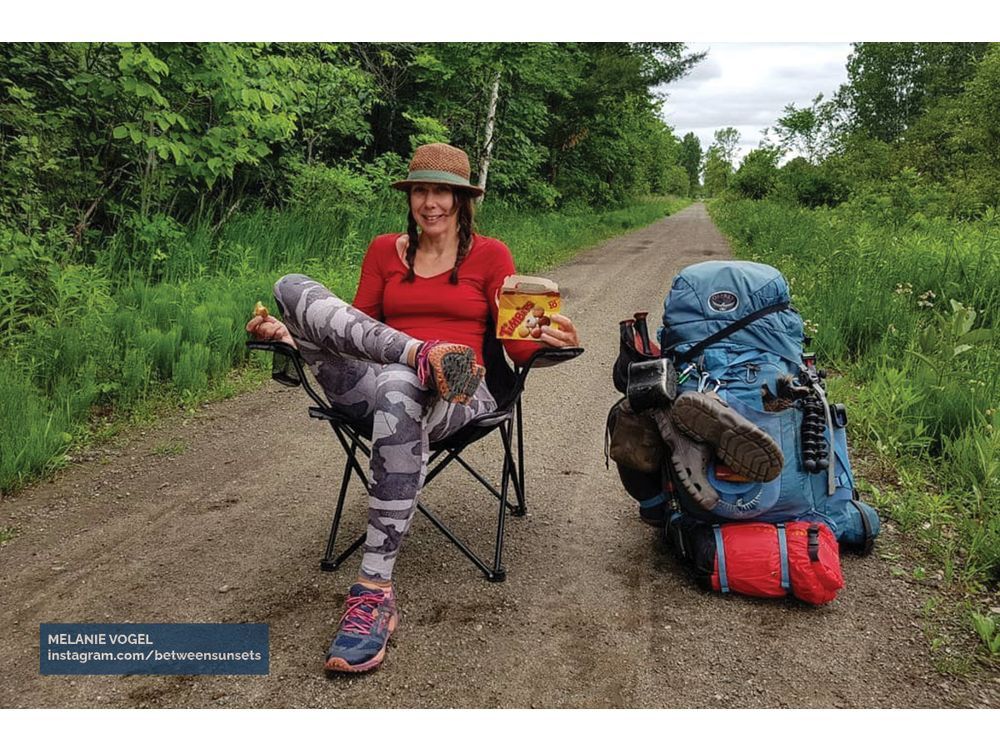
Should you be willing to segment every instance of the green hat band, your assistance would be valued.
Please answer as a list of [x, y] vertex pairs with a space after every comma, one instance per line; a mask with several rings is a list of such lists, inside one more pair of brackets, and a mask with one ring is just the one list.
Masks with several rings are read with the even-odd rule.
[[407, 179], [408, 182], [444, 182], [457, 185], [467, 186], [471, 186], [468, 180], [450, 172], [435, 170], [418, 170], [409, 172]]

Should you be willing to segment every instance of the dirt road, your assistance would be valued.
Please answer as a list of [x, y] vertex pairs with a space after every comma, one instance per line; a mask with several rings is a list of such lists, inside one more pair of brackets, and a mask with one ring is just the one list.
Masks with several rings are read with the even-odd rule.
[[[729, 256], [731, 250], [698, 204], [672, 217], [588, 251], [553, 272], [588, 349], [577, 362], [533, 374], [526, 397], [529, 516], [509, 521], [506, 583], [489, 584], [419, 514], [396, 569], [402, 619], [382, 669], [363, 677], [324, 678], [322, 660], [355, 570], [353, 561], [334, 573], [321, 573], [318, 564], [343, 463], [327, 427], [306, 417], [304, 395], [271, 384], [260, 391], [208, 407], [192, 418], [176, 417], [54, 480], [0, 502], [0, 526], [18, 527], [17, 538], [0, 548], [0, 707], [162, 706], [167, 707], [875, 707], [1000, 706], [1000, 685], [990, 677], [969, 680], [939, 675], [931, 664], [919, 614], [927, 592], [891, 575], [880, 555], [844, 558], [847, 587], [833, 604], [822, 608], [702, 593], [660, 545], [602, 457], [604, 417], [615, 397], [608, 372], [616, 352], [617, 321], [642, 308], [657, 312], [674, 273], [691, 262]], [[39, 622], [264, 622], [271, 626], [269, 677], [40, 677]], [[426, 492], [427, 504], [488, 545], [491, 506], [473, 484], [451, 469]], [[364, 500], [355, 490], [345, 522], [352, 530], [364, 527]], [[891, 523], [880, 546], [892, 544]]]

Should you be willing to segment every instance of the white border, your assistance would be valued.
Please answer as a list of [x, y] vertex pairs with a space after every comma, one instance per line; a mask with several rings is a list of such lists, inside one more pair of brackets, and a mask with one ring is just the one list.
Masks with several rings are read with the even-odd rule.
[[511, 0], [479, 4], [405, 0], [381, 0], [376, 3], [343, 2], [235, 0], [174, 0], [168, 3], [143, 3], [132, 0], [35, 0], [29, 3], [11, 2], [4, 9], [0, 35], [2, 41], [170, 40], [361, 41], [633, 41], [659, 39], [711, 38], [717, 42], [764, 41], [834, 42], [857, 41], [992, 41], [982, 36], [999, 32], [1000, 4], [973, 0], [953, 0], [945, 6], [927, 6], [902, 0], [844, 0], [830, 5], [789, 0], [746, 2], [715, 0], [708, 6], [696, 2], [678, 3], [625, 0], [610, 2], [541, 3], [536, 0]]

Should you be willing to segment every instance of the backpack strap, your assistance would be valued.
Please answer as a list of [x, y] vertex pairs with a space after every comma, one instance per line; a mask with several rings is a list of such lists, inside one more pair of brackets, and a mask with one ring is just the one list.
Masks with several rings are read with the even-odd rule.
[[870, 553], [874, 544], [874, 535], [872, 529], [871, 523], [859, 501], [859, 494], [857, 490], [852, 488], [852, 496], [850, 501], [855, 507], [860, 515], [864, 531], [864, 544], [862, 550], [862, 554], [866, 555]]
[[683, 353], [670, 352], [676, 361], [681, 362], [694, 360], [708, 347], [726, 338], [757, 320], [770, 314], [782, 311], [791, 307], [790, 302], [782, 302], [762, 308], [735, 321], [699, 342]]
[[789, 574], [789, 569], [788, 550], [785, 525], [781, 523], [776, 524], [779, 547], [780, 566], [781, 586], [783, 590], [790, 591], [791, 588]]
[[718, 562], [720, 587], [722, 593], [729, 593], [728, 579], [726, 571], [726, 562], [725, 549], [720, 525], [714, 523], [712, 527], [716, 545], [716, 553]]

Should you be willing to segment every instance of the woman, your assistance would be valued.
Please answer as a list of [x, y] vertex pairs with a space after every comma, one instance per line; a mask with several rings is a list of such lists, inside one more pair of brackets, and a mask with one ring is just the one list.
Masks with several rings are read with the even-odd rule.
[[[411, 521], [426, 472], [429, 442], [444, 438], [496, 405], [484, 381], [483, 344], [489, 319], [496, 320], [498, 291], [506, 277], [515, 272], [510, 250], [500, 241], [473, 233], [474, 198], [484, 192], [469, 183], [470, 169], [466, 152], [445, 144], [428, 144], [415, 149], [407, 178], [392, 185], [409, 193], [408, 233], [376, 237], [367, 250], [353, 306], [342, 301], [316, 282], [302, 275], [286, 275], [275, 284], [275, 296], [284, 319], [254, 317], [246, 327], [255, 338], [283, 341], [297, 347], [331, 401], [354, 417], [374, 417], [367, 534], [359, 577], [350, 590], [340, 625], [327, 654], [326, 669], [333, 671], [360, 672], [376, 668], [384, 658], [387, 641], [398, 620], [391, 576], [401, 542]], [[569, 317], [554, 314], [552, 321], [560, 327], [543, 326], [539, 342], [504, 341], [505, 350], [515, 363], [524, 363], [540, 345], [553, 347], [578, 346], [578, 335]]]

